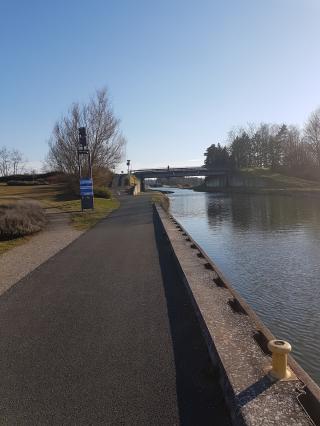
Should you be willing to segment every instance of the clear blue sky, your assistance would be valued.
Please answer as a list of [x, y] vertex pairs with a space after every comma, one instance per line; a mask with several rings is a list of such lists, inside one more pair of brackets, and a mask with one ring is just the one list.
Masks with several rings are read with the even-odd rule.
[[311, 111], [320, 105], [320, 2], [316, 0], [160, 0], [80, 0], [30, 1], [0, 0], [0, 69], [1, 81], [0, 104], [0, 145], [20, 148], [32, 162], [42, 161], [47, 151], [47, 142], [54, 123], [73, 101], [86, 101], [96, 88], [108, 86], [115, 112], [121, 118], [123, 132], [128, 140], [127, 157], [131, 159], [134, 168], [162, 165], [197, 165], [202, 163], [204, 150], [212, 143], [223, 142], [231, 126], [255, 122], [285, 122], [302, 125]]

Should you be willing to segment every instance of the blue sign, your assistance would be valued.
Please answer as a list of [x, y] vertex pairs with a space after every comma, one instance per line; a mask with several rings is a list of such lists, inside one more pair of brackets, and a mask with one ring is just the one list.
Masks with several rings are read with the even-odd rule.
[[92, 179], [80, 179], [80, 195], [83, 196], [93, 196], [93, 183]]

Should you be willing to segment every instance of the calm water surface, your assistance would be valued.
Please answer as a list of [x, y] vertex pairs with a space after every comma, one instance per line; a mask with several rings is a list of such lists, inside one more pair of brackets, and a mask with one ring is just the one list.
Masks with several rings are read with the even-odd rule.
[[295, 357], [316, 382], [320, 383], [320, 199], [300, 196], [294, 197], [278, 195], [250, 195], [238, 194], [230, 195], [199, 193], [188, 190], [172, 189], [174, 193], [169, 195], [171, 202], [171, 210], [174, 215], [202, 247], [224, 273], [234, 287], [254, 309], [275, 335], [292, 343]]

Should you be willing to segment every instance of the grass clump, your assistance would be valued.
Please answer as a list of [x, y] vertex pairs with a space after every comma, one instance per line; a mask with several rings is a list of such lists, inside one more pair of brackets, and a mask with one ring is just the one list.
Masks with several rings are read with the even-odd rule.
[[151, 199], [152, 203], [154, 203], [160, 205], [165, 211], [169, 211], [170, 206], [170, 202], [169, 198], [166, 194], [159, 192], [154, 192]]
[[0, 205], [0, 241], [12, 240], [18, 238], [40, 231], [45, 226], [46, 220], [44, 211], [38, 203], [31, 201], [19, 201], [15, 203]]
[[96, 186], [98, 187], [94, 187], [94, 196], [97, 197], [101, 198], [110, 199], [112, 198], [112, 193], [109, 188], [102, 186]]

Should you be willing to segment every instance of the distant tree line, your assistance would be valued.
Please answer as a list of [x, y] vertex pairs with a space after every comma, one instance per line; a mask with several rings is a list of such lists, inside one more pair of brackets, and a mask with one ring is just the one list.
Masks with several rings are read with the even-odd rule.
[[282, 124], [269, 124], [263, 123], [258, 126], [250, 125], [245, 128], [241, 128], [229, 132], [227, 145], [223, 146], [214, 144], [209, 147], [205, 153], [205, 166], [209, 168], [225, 167], [237, 169], [250, 168], [268, 168], [293, 175], [311, 179], [320, 179], [320, 108], [312, 113], [301, 131], [297, 126]]
[[0, 176], [4, 176], [15, 175], [24, 172], [25, 166], [25, 159], [23, 155], [19, 150], [15, 149], [11, 149], [11, 150], [4, 146], [0, 147]]

